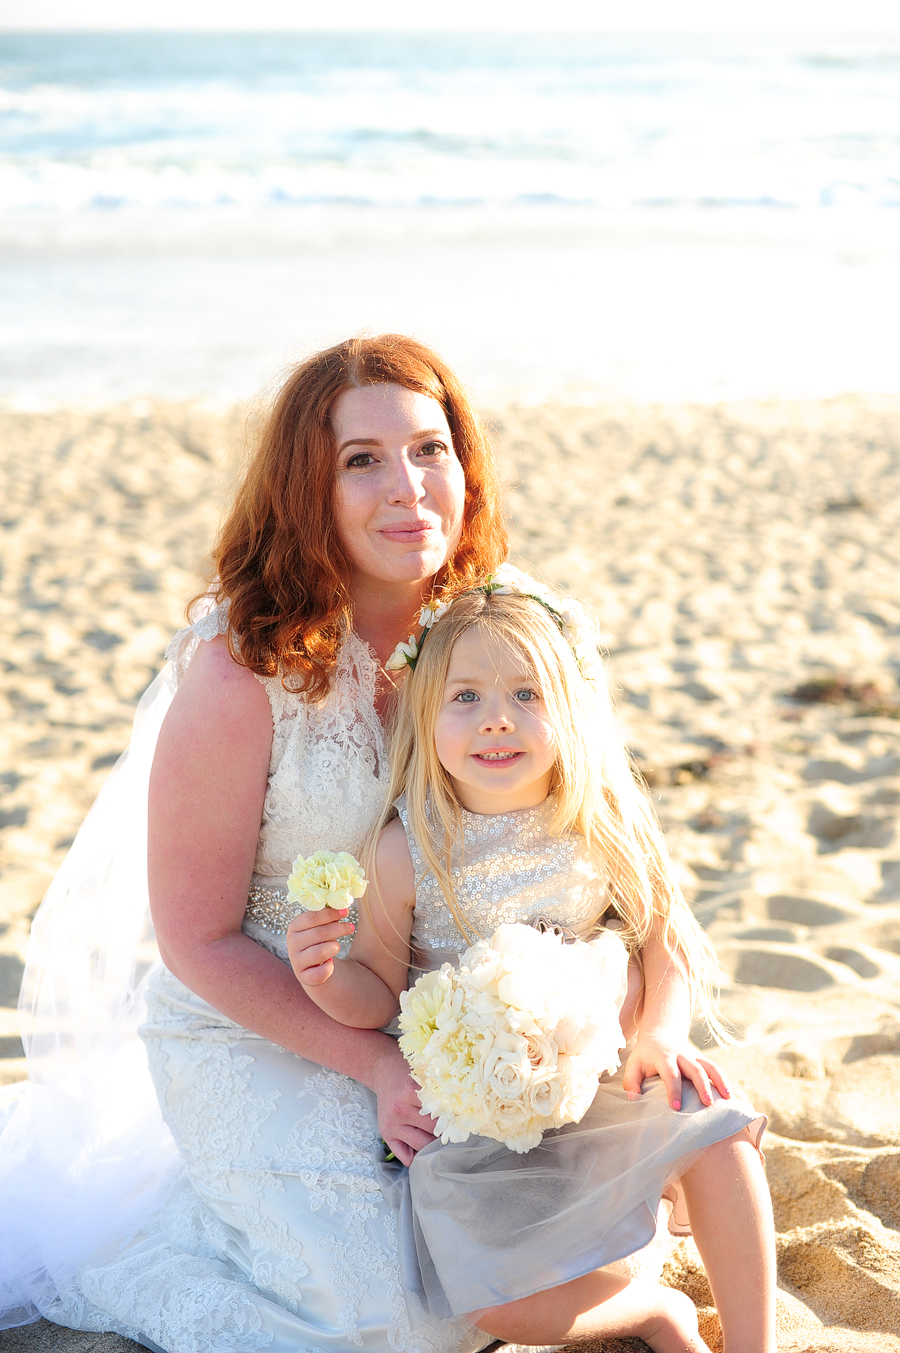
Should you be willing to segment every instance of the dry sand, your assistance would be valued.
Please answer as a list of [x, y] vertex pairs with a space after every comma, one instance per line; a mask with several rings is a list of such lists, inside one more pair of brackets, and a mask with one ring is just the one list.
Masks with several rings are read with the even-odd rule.
[[[767, 1167], [775, 1205], [780, 1269], [780, 1346], [784, 1353], [900, 1353], [900, 694], [900, 400], [847, 398], [821, 403], [626, 409], [548, 407], [506, 409], [491, 418], [509, 475], [515, 555], [594, 603], [605, 627], [626, 732], [655, 797], [691, 901], [716, 942], [728, 978], [722, 1004], [740, 1040], [715, 1054], [771, 1119]], [[108, 767], [127, 741], [132, 707], [183, 614], [242, 438], [244, 414], [214, 415], [192, 407], [142, 405], [99, 414], [3, 415], [0, 514], [3, 538], [0, 799], [0, 1078], [24, 1075], [13, 1008], [30, 916]], [[44, 1323], [0, 1336], [2, 1352], [116, 1353], [128, 1343], [113, 1336], [75, 1335]], [[717, 1347], [716, 1317], [692, 1241], [681, 1241], [670, 1252], [666, 1274], [700, 1305], [706, 1339]], [[791, 699], [788, 693], [819, 677], [816, 702]], [[638, 1340], [604, 1344], [605, 1353], [643, 1348]]]

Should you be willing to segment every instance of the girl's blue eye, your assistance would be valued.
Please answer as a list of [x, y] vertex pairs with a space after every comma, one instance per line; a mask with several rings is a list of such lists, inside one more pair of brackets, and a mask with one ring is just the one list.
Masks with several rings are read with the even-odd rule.
[[457, 701], [461, 703], [472, 703], [478, 699], [477, 695], [474, 691], [466, 690], [458, 693], [454, 698]]
[[538, 693], [528, 688], [524, 688], [514, 693], [514, 698], [518, 701], [524, 703], [531, 702], [539, 699]]

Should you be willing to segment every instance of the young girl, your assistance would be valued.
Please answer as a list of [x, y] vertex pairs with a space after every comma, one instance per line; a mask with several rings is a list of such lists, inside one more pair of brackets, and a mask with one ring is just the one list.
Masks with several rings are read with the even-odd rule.
[[577, 609], [511, 569], [425, 613], [430, 627], [402, 650], [411, 671], [397, 713], [389, 797], [368, 861], [370, 880], [349, 957], [340, 957], [340, 941], [354, 930], [343, 911], [303, 913], [288, 928], [288, 950], [296, 976], [320, 1007], [343, 1024], [366, 1028], [386, 1026], [397, 1012], [399, 997], [419, 971], [438, 967], [504, 923], [548, 921], [588, 943], [611, 927], [633, 955], [622, 1024], [631, 1041], [624, 1069], [603, 1079], [582, 1122], [546, 1133], [538, 1147], [519, 1155], [482, 1136], [424, 1148], [397, 1182], [405, 1286], [436, 1317], [464, 1317], [501, 1340], [558, 1343], [591, 1336], [639, 1335], [658, 1353], [704, 1351], [693, 1306], [681, 1293], [601, 1268], [633, 1254], [653, 1239], [660, 1200], [680, 1179], [722, 1321], [727, 1353], [774, 1353], [771, 1215], [757, 1147], [766, 1120], [731, 1096], [718, 1067], [686, 1050], [690, 1011], [696, 1007], [717, 1028], [711, 989], [712, 955], [676, 884], [654, 816], [629, 767], [594, 644], [585, 644]]

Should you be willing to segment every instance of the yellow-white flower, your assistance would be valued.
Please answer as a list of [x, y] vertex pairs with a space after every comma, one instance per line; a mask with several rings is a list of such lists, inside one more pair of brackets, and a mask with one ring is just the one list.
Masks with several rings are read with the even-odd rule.
[[351, 853], [320, 851], [306, 858], [299, 856], [295, 859], [287, 885], [288, 894], [305, 910], [316, 911], [329, 906], [339, 910], [349, 906], [351, 900], [361, 898], [366, 891], [367, 883], [361, 865]]

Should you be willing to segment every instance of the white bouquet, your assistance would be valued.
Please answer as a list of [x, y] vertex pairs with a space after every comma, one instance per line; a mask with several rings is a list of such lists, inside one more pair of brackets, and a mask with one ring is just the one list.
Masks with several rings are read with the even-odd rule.
[[500, 925], [490, 940], [480, 940], [462, 955], [457, 969], [449, 963], [420, 977], [400, 998], [400, 1045], [417, 1085], [423, 1110], [435, 1118], [442, 1142], [464, 1142], [472, 1132], [499, 1141], [518, 1154], [537, 1146], [546, 1130], [581, 1120], [596, 1094], [599, 1075], [616, 1070], [624, 1043], [618, 1009], [625, 992], [628, 955], [619, 937], [607, 931], [592, 942], [565, 943], [558, 935], [522, 924]]
[[349, 906], [352, 899], [358, 899], [365, 893], [367, 884], [362, 867], [355, 857], [347, 852], [318, 851], [309, 857], [298, 856], [293, 863], [292, 872], [287, 881], [287, 890], [290, 897], [303, 910], [315, 911], [330, 907], [340, 910]]

